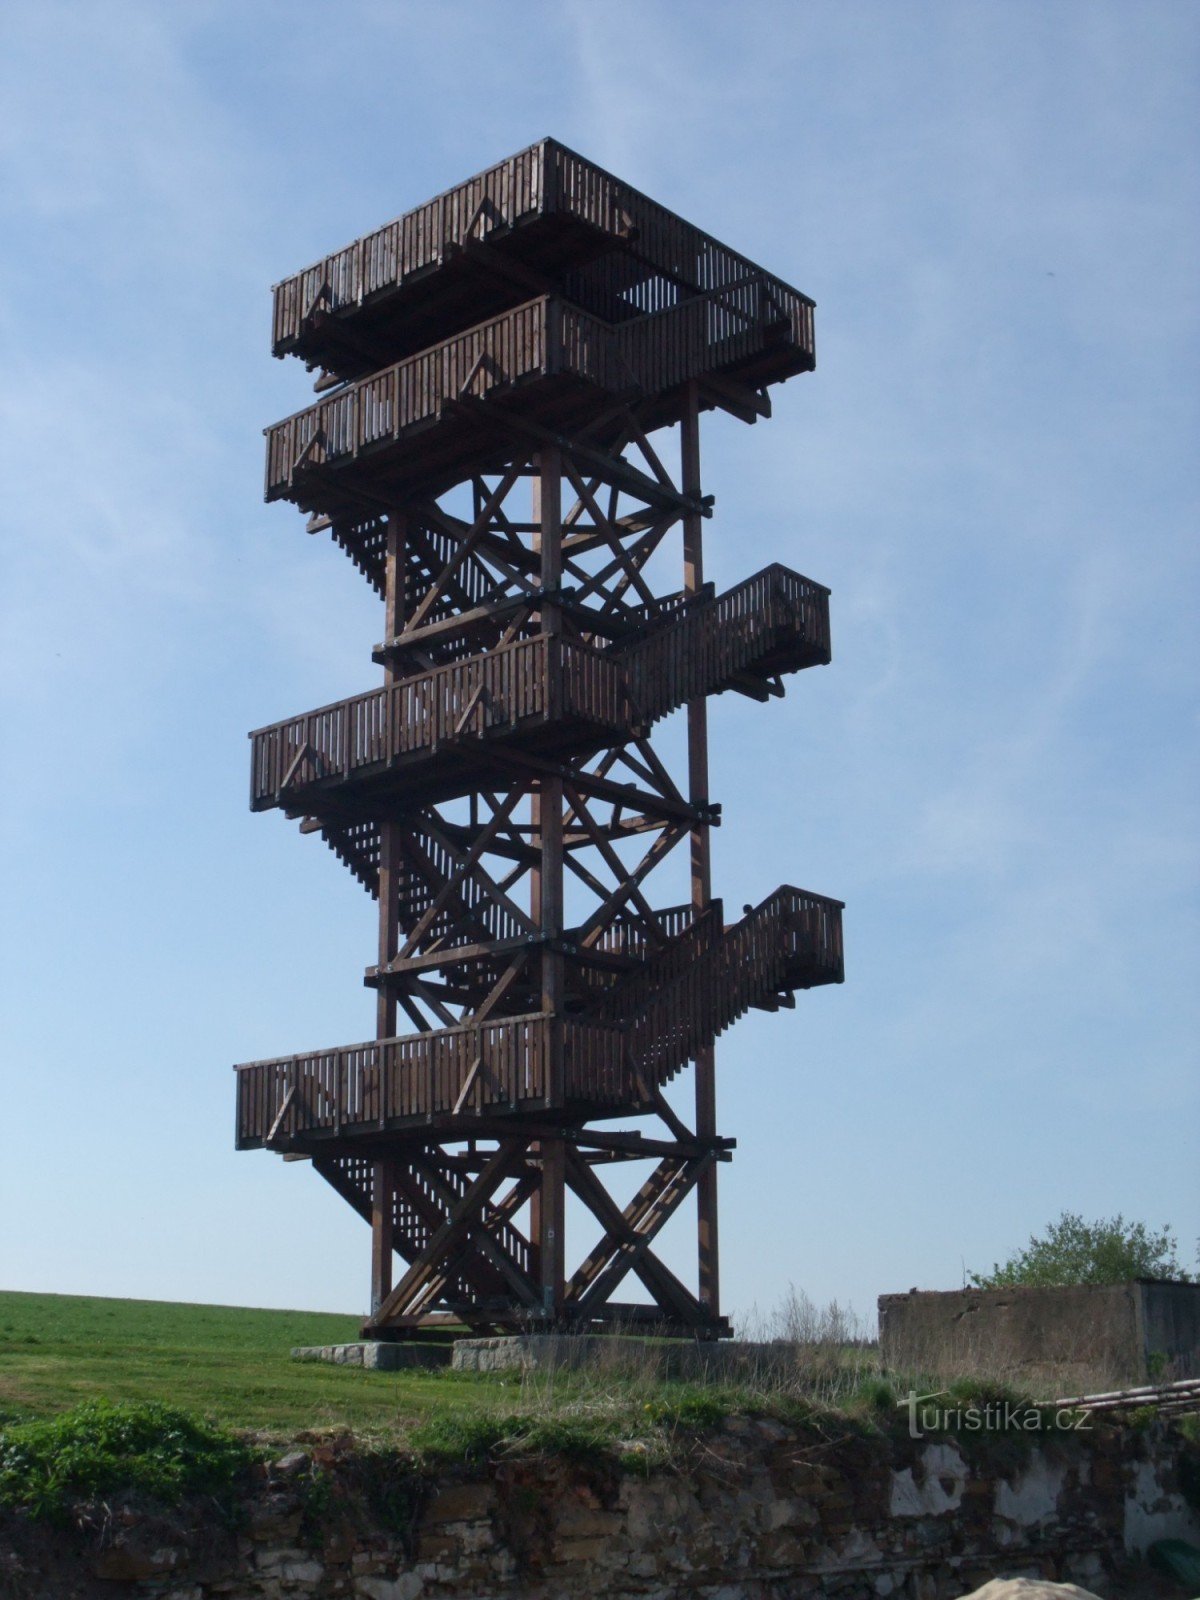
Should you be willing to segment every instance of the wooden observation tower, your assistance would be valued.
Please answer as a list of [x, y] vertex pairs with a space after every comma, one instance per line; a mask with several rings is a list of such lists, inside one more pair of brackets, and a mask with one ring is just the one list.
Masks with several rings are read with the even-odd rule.
[[[379, 905], [378, 952], [365, 980], [377, 993], [374, 1040], [237, 1067], [237, 1145], [304, 1157], [372, 1227], [372, 1310], [364, 1335], [399, 1339], [441, 1323], [490, 1332], [650, 1323], [660, 1331], [711, 1338], [729, 1332], [718, 1301], [717, 1170], [734, 1145], [717, 1131], [713, 1041], [747, 1009], [792, 1006], [795, 990], [842, 981], [841, 903], [787, 886], [731, 921], [712, 894], [706, 699], [716, 693], [780, 696], [784, 675], [830, 660], [827, 589], [777, 564], [718, 594], [704, 581], [699, 417], [716, 406], [750, 424], [770, 415], [769, 385], [814, 367], [812, 301], [554, 140], [543, 140], [280, 284], [274, 291], [274, 350], [319, 370], [316, 403], [268, 429], [266, 497], [293, 501], [350, 559], [383, 600], [382, 687], [253, 733], [251, 806], [280, 809], [323, 838]], [[698, 1222], [698, 1286], [689, 1288], [653, 1251], [660, 1229], [694, 1192]], [[582, 1260], [566, 1250], [566, 1194], [576, 1195], [599, 1237]], [[669, 1104], [664, 1086], [692, 1065], [695, 1112]], [[617, 1290], [632, 1273], [648, 1298], [622, 1304]]]

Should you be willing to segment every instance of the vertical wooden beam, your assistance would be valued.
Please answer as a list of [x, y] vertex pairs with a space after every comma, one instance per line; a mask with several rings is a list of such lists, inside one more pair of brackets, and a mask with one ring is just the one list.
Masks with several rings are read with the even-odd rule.
[[[698, 1262], [699, 1300], [715, 1319], [719, 1314], [719, 1261], [717, 1163], [709, 1163], [697, 1183]], [[694, 806], [709, 805], [708, 768], [707, 698], [699, 697], [687, 705], [689, 799]], [[681, 490], [697, 500], [701, 494], [699, 432], [699, 385], [692, 383], [688, 388], [681, 428]], [[697, 1134], [702, 1140], [716, 1137], [715, 1049], [711, 1045], [697, 1052], [695, 1084]], [[700, 824], [692, 829], [690, 840], [692, 906], [699, 912], [711, 903], [711, 854], [709, 826]], [[703, 586], [702, 516], [688, 511], [683, 520], [683, 576], [685, 593], [694, 594]]]
[[[406, 551], [406, 515], [402, 512], [394, 511], [388, 515], [385, 560], [385, 639], [395, 638], [403, 629], [406, 606], [403, 577]], [[397, 670], [392, 664], [385, 668], [386, 681], [396, 681]]]
[[565, 1143], [557, 1138], [541, 1141], [542, 1178], [539, 1197], [540, 1234], [538, 1256], [544, 1316], [555, 1321], [563, 1308], [565, 1284]]
[[[542, 1176], [531, 1219], [545, 1317], [556, 1319], [563, 1305], [565, 1274], [565, 1150], [561, 1138], [540, 1143]], [[546, 941], [561, 941], [564, 928], [563, 787], [561, 778], [542, 778], [532, 803], [533, 843], [540, 848], [540, 861], [532, 877], [532, 912]], [[539, 453], [533, 487], [534, 548], [540, 556], [540, 584], [551, 595], [558, 594], [562, 572], [562, 456], [559, 447], [547, 447]], [[547, 942], [541, 953], [541, 1009], [555, 1019], [548, 1027], [548, 1102], [552, 1108], [563, 1105], [565, 1094], [560, 1014], [563, 996], [564, 958], [560, 948], [552, 949]], [[561, 631], [561, 608], [552, 598], [542, 602], [539, 615], [540, 632], [555, 639]], [[555, 671], [552, 665], [547, 686], [553, 684]]]
[[373, 1163], [372, 1198], [372, 1255], [371, 1278], [371, 1310], [373, 1315], [393, 1289], [395, 1165], [390, 1159]]
[[[378, 963], [386, 968], [399, 950], [399, 935], [397, 897], [402, 863], [401, 846], [403, 831], [394, 821], [382, 821], [380, 828]], [[395, 637], [403, 628], [405, 607], [404, 576], [406, 521], [403, 513], [395, 512], [388, 516], [385, 562], [385, 638]], [[377, 1039], [395, 1036], [397, 1018], [397, 1003], [394, 991], [382, 984], [377, 992]], [[384, 668], [385, 690], [389, 691], [402, 678], [401, 670], [392, 660]]]
[[[689, 702], [687, 708], [689, 799], [693, 805], [708, 806], [708, 783], [707, 699], [701, 696]], [[698, 385], [688, 384], [685, 409], [681, 424], [681, 488], [684, 493], [698, 499], [700, 495], [699, 414]], [[687, 512], [683, 519], [683, 587], [686, 594], [696, 594], [704, 584], [702, 538], [703, 517], [697, 512]], [[691, 874], [693, 906], [699, 911], [711, 901], [710, 831], [707, 825], [698, 825], [691, 831]]]
[[[392, 1291], [393, 1279], [395, 1168], [391, 1160], [374, 1162], [372, 1184], [372, 1237], [371, 1304], [373, 1313]], [[378, 886], [378, 963], [385, 968], [395, 956], [399, 947], [398, 902], [402, 830], [396, 822], [383, 821], [380, 826], [380, 856]], [[392, 638], [402, 630], [404, 611], [403, 577], [405, 553], [405, 518], [394, 512], [388, 519], [385, 565], [385, 638]], [[397, 998], [390, 986], [379, 985], [376, 1002], [376, 1039], [393, 1039], [397, 1029]], [[391, 662], [385, 668], [385, 687], [398, 681], [399, 671]], [[385, 1071], [382, 1061], [377, 1071]]]
[[[534, 840], [540, 839], [541, 859], [538, 876], [540, 929], [548, 939], [560, 940], [563, 933], [563, 788], [561, 778], [544, 778], [539, 785], [539, 826]], [[562, 467], [561, 450], [553, 446], [539, 453], [534, 520], [540, 526], [535, 538], [541, 559], [540, 578], [542, 588], [556, 595], [560, 587], [562, 571]], [[543, 952], [542, 1008], [556, 1013], [562, 999], [563, 957], [560, 951]], [[554, 601], [545, 601], [540, 610], [540, 632], [551, 639], [561, 633], [561, 606]], [[550, 680], [557, 676], [552, 664]]]

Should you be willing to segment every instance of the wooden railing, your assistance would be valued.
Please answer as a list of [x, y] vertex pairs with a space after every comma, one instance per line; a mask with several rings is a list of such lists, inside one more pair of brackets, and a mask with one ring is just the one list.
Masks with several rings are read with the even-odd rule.
[[[653, 925], [657, 927], [658, 936], [653, 938], [644, 915], [627, 912], [619, 913], [605, 927], [589, 948], [608, 956], [616, 955], [629, 962], [645, 962], [663, 951], [665, 946], [677, 940], [696, 920], [698, 913], [691, 903], [657, 910], [653, 914]], [[609, 965], [592, 966], [585, 962], [580, 966], [576, 980], [595, 1006], [603, 1006], [605, 998], [620, 980]], [[578, 942], [578, 933], [570, 930], [565, 936], [568, 942]]]
[[538, 636], [509, 644], [253, 732], [251, 805], [271, 804], [285, 788], [330, 778], [346, 779], [363, 770], [388, 764], [419, 750], [433, 751], [447, 743], [500, 730], [509, 731], [554, 718], [577, 716], [617, 730], [629, 722], [619, 664], [599, 651], [571, 640]]
[[560, 299], [545, 297], [527, 303], [348, 386], [267, 430], [266, 498], [285, 497], [304, 467], [346, 462], [440, 416], [445, 403], [469, 396], [479, 398], [537, 376], [572, 375], [614, 393], [635, 385], [647, 393], [659, 393], [757, 354], [781, 339], [810, 354], [813, 346], [812, 307], [793, 291], [776, 290], [762, 273], [615, 327]]
[[[550, 1018], [539, 1014], [367, 1043], [324, 1052], [248, 1064], [238, 1068], [238, 1139], [241, 1144], [319, 1130], [333, 1135], [428, 1115], [451, 1114], [485, 1104], [513, 1109], [544, 1103], [548, 1084], [548, 1039]], [[477, 1060], [487, 1066], [476, 1070], [474, 1104], [470, 1104], [470, 1075]]]
[[[280, 282], [273, 291], [273, 352], [280, 356], [298, 347], [314, 311], [346, 312], [432, 272], [442, 263], [448, 247], [460, 245], [471, 236], [497, 237], [542, 216], [570, 217], [610, 237], [614, 249], [597, 262], [570, 275], [568, 294], [580, 304], [612, 320], [672, 305], [679, 294], [720, 289], [758, 270], [747, 259], [600, 168], [550, 139], [522, 151]], [[812, 303], [772, 278], [779, 294]]]
[[811, 355], [814, 349], [813, 309], [810, 302], [762, 272], [754, 271], [737, 281], [618, 327], [615, 338], [624, 360], [635, 373], [640, 387], [647, 393], [662, 393], [683, 382], [760, 354], [770, 337], [777, 337]]
[[535, 145], [449, 190], [274, 286], [273, 352], [280, 356], [294, 347], [314, 309], [337, 311], [355, 306], [428, 271], [441, 262], [447, 244], [461, 243], [472, 229], [485, 233], [509, 228], [544, 211], [544, 145]]
[[661, 1085], [675, 1075], [694, 1055], [754, 1005], [793, 988], [843, 980], [841, 902], [785, 886], [727, 930], [720, 929], [712, 915], [697, 921], [672, 953], [670, 969], [637, 974], [623, 1003], [614, 989], [610, 1003], [627, 1007], [642, 984], [647, 1001], [629, 1028], [629, 1050], [648, 1078]]
[[251, 805], [257, 808], [273, 805], [286, 790], [328, 780], [342, 780], [463, 739], [561, 719], [578, 719], [597, 728], [627, 733], [635, 723], [650, 724], [695, 697], [714, 692], [750, 666], [786, 632], [818, 657], [829, 657], [828, 589], [775, 563], [723, 595], [676, 610], [662, 625], [605, 653], [573, 640], [540, 636], [515, 642], [252, 732]]
[[715, 692], [771, 648], [782, 629], [802, 640], [815, 657], [830, 656], [829, 589], [779, 564], [773, 564], [736, 587], [707, 602], [695, 602], [658, 629], [623, 646], [618, 657], [624, 666], [629, 695], [646, 720], [652, 722], [695, 697]]
[[[536, 1110], [563, 1100], [599, 1108], [639, 1104], [751, 1006], [771, 1001], [786, 989], [842, 981], [841, 902], [784, 886], [727, 931], [721, 928], [719, 901], [688, 926], [635, 976], [611, 992], [606, 1008], [619, 1007], [628, 1020], [557, 1018], [537, 1013], [238, 1066], [238, 1145], [277, 1143], [316, 1132], [338, 1138], [432, 1117]], [[561, 1087], [554, 1085], [552, 1070], [556, 1032], [561, 1039]]]
[[[648, 933], [645, 918], [639, 913], [626, 912], [618, 914], [608, 922], [592, 948], [632, 959], [644, 960], [656, 946]], [[674, 941], [691, 926], [697, 914], [691, 903], [655, 910], [653, 920], [663, 941]]]
[[754, 274], [769, 282], [773, 293], [813, 307], [814, 302], [665, 207], [562, 146], [548, 140], [553, 158], [545, 179], [548, 202], [622, 241], [624, 249], [611, 251], [569, 276], [570, 298], [610, 320], [618, 320], [630, 307], [635, 315], [662, 310], [689, 295], [724, 289]]

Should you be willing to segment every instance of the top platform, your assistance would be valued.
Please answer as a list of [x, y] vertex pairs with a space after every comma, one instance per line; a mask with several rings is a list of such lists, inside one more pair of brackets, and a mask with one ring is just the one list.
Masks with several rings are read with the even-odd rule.
[[[361, 377], [539, 295], [557, 294], [608, 323], [620, 323], [766, 274], [752, 262], [553, 139], [544, 139], [275, 285], [272, 351], [278, 358], [290, 353], [341, 378]], [[785, 295], [814, 303], [778, 280], [771, 280]]]

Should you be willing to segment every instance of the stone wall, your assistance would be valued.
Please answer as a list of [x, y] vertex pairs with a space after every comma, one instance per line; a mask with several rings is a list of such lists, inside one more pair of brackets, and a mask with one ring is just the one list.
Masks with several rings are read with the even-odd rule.
[[1070, 1580], [1113, 1600], [1140, 1592], [1125, 1557], [1154, 1537], [1200, 1535], [1183, 1490], [1197, 1458], [1176, 1429], [1103, 1427], [1088, 1435], [1058, 1431], [1032, 1442], [1022, 1436], [910, 1438], [902, 1426], [886, 1439], [829, 1420], [797, 1430], [772, 1420], [736, 1417], [679, 1445], [671, 1468], [642, 1471], [611, 1461], [501, 1460], [473, 1475], [373, 1477], [351, 1439], [303, 1442], [260, 1470], [235, 1525], [201, 1502], [168, 1517], [120, 1500], [89, 1508], [75, 1529], [53, 1529], [0, 1519], [0, 1594], [11, 1600], [78, 1600], [137, 1595], [166, 1600], [671, 1600], [798, 1600], [818, 1596], [852, 1600], [951, 1600], [998, 1574]]
[[1126, 1284], [993, 1290], [919, 1291], [879, 1297], [881, 1359], [893, 1370], [910, 1373], [989, 1374], [1051, 1397], [1143, 1384], [1158, 1376], [1186, 1376], [1200, 1369], [1200, 1284], [1131, 1282]]

